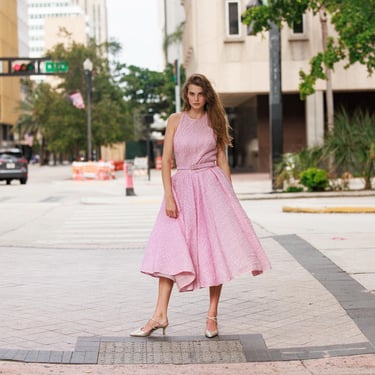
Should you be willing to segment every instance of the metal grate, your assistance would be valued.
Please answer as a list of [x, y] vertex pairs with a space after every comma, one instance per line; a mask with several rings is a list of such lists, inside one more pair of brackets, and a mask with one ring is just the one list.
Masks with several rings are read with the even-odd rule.
[[98, 360], [98, 364], [108, 365], [113, 364], [183, 364], [206, 363], [235, 363], [246, 362], [246, 358], [240, 340], [212, 341], [198, 341], [178, 341], [170, 342], [152, 341], [151, 340], [140, 342], [101, 342]]

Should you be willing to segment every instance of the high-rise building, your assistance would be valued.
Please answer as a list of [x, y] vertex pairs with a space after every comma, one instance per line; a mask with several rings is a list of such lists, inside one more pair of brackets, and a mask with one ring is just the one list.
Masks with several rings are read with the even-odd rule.
[[84, 43], [90, 38], [94, 38], [99, 45], [107, 40], [107, 21], [106, 0], [28, 0], [29, 37], [30, 57], [40, 57], [50, 48], [64, 37], [59, 30], [64, 29], [71, 35], [71, 39], [77, 42]]
[[[12, 140], [13, 135], [11, 131], [13, 125], [15, 125], [18, 117], [15, 111], [15, 109], [18, 104], [20, 96], [19, 77], [1, 77], [0, 82], [0, 147], [8, 146], [8, 142]], [[17, 1], [11, 0], [0, 0], [0, 57], [7, 57], [18, 56], [19, 50]], [[0, 69], [3, 70], [3, 63], [0, 64]]]
[[89, 29], [89, 34], [90, 38], [94, 38], [98, 44], [105, 43], [108, 39], [107, 16], [107, 11], [106, 0], [71, 0], [72, 4], [78, 5], [88, 17]]
[[76, 5], [72, 5], [70, 0], [28, 0], [29, 37], [30, 57], [39, 57], [43, 55], [47, 49], [48, 39], [56, 39], [55, 35], [47, 34], [45, 28], [47, 22], [54, 23], [58, 26], [59, 20], [72, 17], [83, 16], [84, 14], [81, 8]]
[[29, 38], [28, 15], [27, 0], [17, 0], [17, 5], [18, 27], [18, 56], [29, 56]]

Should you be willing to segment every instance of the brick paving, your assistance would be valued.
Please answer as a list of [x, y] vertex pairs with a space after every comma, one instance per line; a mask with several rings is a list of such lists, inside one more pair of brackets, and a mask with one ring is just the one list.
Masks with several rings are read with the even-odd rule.
[[[153, 174], [152, 180], [137, 179], [135, 187], [137, 197], [123, 197], [121, 181], [79, 183], [59, 178], [48, 187], [48, 192], [43, 194], [40, 187], [30, 185], [30, 195], [18, 194], [20, 186], [3, 194], [2, 208], [28, 207], [30, 217], [21, 220], [11, 213], [8, 218], [1, 221], [0, 264], [5, 265], [0, 274], [1, 320], [0, 337], [0, 359], [44, 363], [138, 364], [175, 363], [220, 363], [306, 359], [375, 353], [375, 335], [371, 319], [375, 314], [375, 297], [372, 293], [373, 269], [367, 270], [363, 267], [374, 260], [375, 237], [370, 231], [372, 219], [361, 217], [357, 224], [345, 223], [342, 218], [337, 218], [338, 224], [345, 226], [334, 231], [327, 227], [328, 237], [321, 231], [294, 228], [295, 219], [283, 216], [283, 221], [277, 219], [282, 213], [270, 204], [246, 200], [242, 202], [250, 216], [273, 265], [272, 271], [255, 278], [243, 275], [224, 286], [219, 318], [220, 338], [211, 342], [203, 337], [206, 308], [208, 302], [207, 289], [191, 293], [173, 293], [170, 308], [167, 339], [156, 334], [154, 338], [135, 340], [127, 334], [145, 322], [155, 305], [156, 280], [138, 273], [143, 249], [160, 203], [160, 179]], [[367, 256], [365, 263], [356, 262], [357, 269], [352, 273], [350, 258], [340, 258], [339, 253], [353, 249], [352, 238], [362, 238], [360, 250]], [[258, 198], [267, 181], [259, 176], [251, 187]], [[248, 189], [246, 177], [242, 174], [234, 183], [241, 195]], [[318, 227], [320, 219], [311, 219], [312, 228]], [[374, 203], [373, 196], [366, 196], [366, 205]], [[369, 231], [364, 240], [358, 228]], [[349, 242], [329, 240], [333, 238], [349, 238]]]

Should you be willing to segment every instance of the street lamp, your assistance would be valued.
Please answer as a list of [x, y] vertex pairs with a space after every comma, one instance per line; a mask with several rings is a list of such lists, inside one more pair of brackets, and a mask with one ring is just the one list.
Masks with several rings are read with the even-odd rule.
[[86, 82], [87, 104], [87, 157], [88, 161], [92, 161], [92, 141], [91, 118], [91, 102], [92, 80], [92, 75], [93, 65], [92, 61], [88, 58], [87, 57], [83, 63], [83, 66], [85, 74]]

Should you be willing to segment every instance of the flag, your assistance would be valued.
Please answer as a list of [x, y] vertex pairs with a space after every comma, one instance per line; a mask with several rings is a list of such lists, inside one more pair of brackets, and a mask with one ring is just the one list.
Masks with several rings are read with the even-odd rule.
[[71, 102], [76, 108], [83, 109], [85, 108], [85, 104], [83, 100], [83, 98], [80, 92], [81, 91], [75, 91], [69, 94], [69, 99]]

